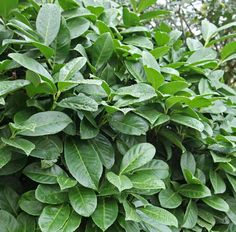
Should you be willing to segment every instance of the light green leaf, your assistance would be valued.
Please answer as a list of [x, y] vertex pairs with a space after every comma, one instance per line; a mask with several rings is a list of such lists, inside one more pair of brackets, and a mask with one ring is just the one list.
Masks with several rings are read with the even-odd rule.
[[98, 103], [93, 99], [89, 97], [82, 93], [81, 93], [76, 96], [65, 98], [58, 103], [57, 102], [58, 106], [59, 106], [63, 108], [67, 108], [75, 110], [95, 111], [99, 110], [98, 109]]
[[172, 95], [188, 87], [190, 85], [187, 82], [183, 81], [170, 81], [172, 82], [164, 83], [164, 84], [160, 86], [158, 90], [164, 94], [168, 94]]
[[188, 58], [187, 63], [194, 64], [199, 63], [203, 63], [210, 60], [215, 60], [217, 56], [217, 54], [214, 50], [210, 48], [205, 48], [205, 47], [200, 49], [195, 52]]
[[39, 218], [38, 223], [40, 228], [42, 232], [57, 231], [59, 231], [67, 221], [70, 215], [70, 207], [67, 205], [60, 205], [58, 206], [46, 206], [43, 210]]
[[53, 111], [47, 111], [43, 112], [37, 113], [33, 115], [24, 122], [23, 122], [22, 126], [32, 124], [34, 125], [34, 130], [23, 130], [17, 133], [26, 136], [39, 136], [46, 135], [55, 134], [61, 131], [65, 128], [72, 122], [70, 118], [65, 114], [61, 112]]
[[61, 204], [67, 201], [67, 193], [60, 190], [60, 188], [56, 185], [44, 185], [40, 184], [36, 189], [35, 194], [36, 199], [41, 202], [43, 203], [50, 204]]
[[142, 48], [150, 49], [151, 50], [153, 49], [153, 45], [151, 41], [146, 37], [142, 36], [134, 36], [136, 37], [132, 36], [134, 37], [129, 37], [123, 40], [124, 43], [130, 45], [136, 46]]
[[202, 35], [207, 44], [207, 41], [208, 43], [210, 39], [213, 34], [217, 31], [217, 27], [213, 24], [211, 23], [206, 19], [204, 19], [201, 23], [201, 29]]
[[71, 37], [71, 39], [74, 39], [82, 35], [88, 30], [90, 25], [90, 21], [82, 17], [75, 17], [67, 20], [67, 25], [69, 29]]
[[77, 181], [69, 177], [62, 175], [61, 176], [57, 176], [57, 182], [59, 185], [61, 189], [62, 190], [63, 190], [74, 187], [76, 184], [77, 186]]
[[210, 170], [209, 175], [211, 183], [213, 187], [214, 191], [215, 194], [224, 193], [226, 190], [226, 186], [224, 180], [222, 178], [216, 171]]
[[153, 159], [154, 156], [156, 151], [155, 147], [152, 144], [148, 143], [141, 143], [131, 147], [124, 156], [121, 163], [120, 170], [120, 174], [123, 174], [128, 173], [134, 170], [135, 169], [140, 167], [144, 165]]
[[113, 52], [113, 41], [111, 36], [109, 32], [108, 32], [99, 36], [98, 38], [94, 43], [92, 47], [92, 64], [98, 69], [102, 67], [110, 58]]
[[60, 88], [60, 81], [64, 81], [73, 79], [74, 75], [86, 64], [87, 60], [85, 57], [77, 57], [79, 58], [74, 58], [74, 59], [67, 63], [60, 69], [59, 76], [59, 90]]
[[56, 37], [59, 31], [61, 18], [60, 9], [56, 4], [44, 4], [40, 10], [37, 16], [36, 23], [36, 27], [37, 31], [41, 36], [43, 38], [44, 42], [46, 45], [50, 45]]
[[233, 41], [233, 42], [226, 44], [223, 48], [221, 52], [221, 58], [224, 59], [225, 59], [231, 55], [236, 53], [236, 41]]
[[140, 208], [136, 210], [142, 221], [146, 223], [154, 226], [154, 227], [158, 226], [159, 223], [162, 224], [177, 227], [178, 227], [178, 222], [176, 218], [173, 214], [166, 210], [159, 207], [153, 206], [149, 205], [151, 206], [147, 206], [144, 208]]
[[221, 198], [219, 196], [213, 195], [215, 196], [206, 197], [208, 198], [203, 198], [202, 201], [211, 207], [217, 210], [225, 212], [229, 211], [229, 206], [226, 201], [225, 201]]
[[30, 155], [31, 151], [35, 149], [35, 145], [31, 142], [25, 139], [21, 138], [17, 138], [11, 139], [1, 138], [2, 141], [9, 146], [19, 149], [25, 152], [26, 155]]
[[130, 189], [133, 187], [132, 183], [128, 177], [124, 175], [116, 175], [116, 174], [112, 172], [108, 172], [106, 176], [109, 182], [118, 188], [121, 193], [123, 190]]
[[142, 12], [144, 10], [157, 2], [157, 0], [140, 0], [138, 6], [138, 12]]
[[10, 14], [11, 10], [12, 10], [17, 7], [18, 3], [18, 0], [6, 0], [8, 1], [3, 0], [2, 2], [1, 0], [0, 16], [3, 16], [5, 18]]
[[129, 177], [132, 183], [134, 188], [140, 190], [156, 190], [165, 189], [165, 185], [163, 181], [157, 178], [155, 174], [151, 173], [146, 173], [138, 172], [130, 176]]
[[171, 121], [175, 122], [175, 123], [183, 125], [197, 130], [201, 132], [204, 130], [204, 124], [198, 120], [192, 117], [187, 116], [178, 114], [175, 114], [171, 116]]
[[168, 164], [161, 160], [152, 159], [151, 161], [144, 165], [139, 168], [138, 168], [133, 171], [134, 173], [139, 172], [143, 174], [151, 174], [156, 176], [156, 178], [160, 179], [164, 179], [168, 177], [169, 173], [169, 169]]
[[[99, 180], [102, 174], [102, 164], [96, 151], [95, 151], [93, 146], [86, 142], [72, 139], [68, 139], [65, 144], [65, 157], [66, 163], [70, 172], [75, 179], [83, 186], [97, 190], [98, 186]], [[77, 171], [80, 170], [80, 172]]]
[[177, 208], [182, 202], [182, 198], [178, 193], [173, 191], [173, 190], [169, 188], [170, 189], [165, 189], [160, 192], [159, 194], [159, 198], [160, 204], [163, 208], [167, 208], [172, 209]]
[[117, 203], [114, 199], [110, 198], [104, 199], [106, 198], [102, 198], [100, 199], [99, 199], [97, 207], [95, 211], [92, 216], [92, 219], [95, 224], [103, 231], [106, 231], [115, 221], [118, 215], [118, 207]]
[[183, 225], [181, 225], [185, 228], [189, 228], [190, 229], [194, 227], [197, 223], [198, 217], [198, 209], [196, 203], [194, 201], [190, 200], [187, 206], [187, 208], [184, 215], [183, 221]]
[[49, 73], [42, 65], [32, 58], [24, 54], [16, 53], [10, 53], [8, 56], [24, 67], [40, 75], [46, 79], [44, 80], [52, 84], [53, 80], [53, 79]]
[[9, 93], [13, 92], [26, 86], [30, 84], [31, 83], [27, 80], [15, 80], [11, 81], [0, 81], [0, 96], [2, 96]]
[[182, 195], [186, 197], [194, 199], [197, 198], [204, 198], [210, 196], [211, 196], [211, 192], [210, 192], [209, 188], [203, 185], [197, 184], [187, 184], [180, 186], [180, 187], [178, 192]]
[[71, 206], [72, 206], [76, 213], [77, 213], [82, 216], [87, 217], [91, 216], [95, 210], [97, 206], [97, 198], [95, 193], [93, 190], [85, 188], [80, 186], [81, 187], [76, 187], [72, 188], [69, 192], [69, 198]]

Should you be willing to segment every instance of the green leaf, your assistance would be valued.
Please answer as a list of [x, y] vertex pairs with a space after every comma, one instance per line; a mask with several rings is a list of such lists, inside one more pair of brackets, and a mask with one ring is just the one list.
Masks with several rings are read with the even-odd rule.
[[226, 190], [226, 186], [224, 180], [222, 178], [216, 171], [210, 170], [209, 175], [211, 183], [213, 187], [214, 191], [215, 194], [224, 193]]
[[104, 135], [100, 134], [93, 139], [89, 140], [90, 145], [93, 146], [94, 150], [97, 152], [102, 163], [107, 169], [109, 169], [113, 166], [115, 159], [115, 155], [113, 147], [111, 143]]
[[77, 8], [79, 5], [77, 1], [75, 0], [58, 0], [59, 3], [61, 7], [65, 10], [70, 10], [74, 8]]
[[8, 232], [10, 231], [15, 232], [19, 231], [19, 225], [17, 221], [11, 214], [4, 210], [0, 210], [0, 226], [1, 232]]
[[39, 202], [35, 197], [35, 191], [33, 190], [26, 192], [20, 196], [19, 203], [18, 203], [20, 208], [25, 212], [30, 215], [37, 216], [39, 216], [40, 215], [42, 211], [44, 206], [43, 203]]
[[98, 200], [98, 204], [96, 209], [92, 216], [92, 219], [95, 224], [103, 231], [106, 231], [115, 221], [118, 215], [118, 209], [117, 202], [113, 199], [108, 199], [102, 198]]
[[56, 185], [44, 185], [40, 184], [36, 189], [35, 194], [36, 199], [41, 202], [43, 203], [50, 204], [59, 204], [63, 203], [67, 201], [67, 193], [60, 190], [60, 188]]
[[183, 225], [181, 225], [185, 228], [190, 228], [188, 229], [194, 228], [197, 223], [198, 217], [198, 209], [196, 203], [194, 201], [190, 200], [187, 206], [184, 216], [183, 221]]
[[206, 19], [204, 19], [201, 23], [201, 29], [202, 35], [204, 39], [207, 42], [205, 43], [209, 42], [209, 41], [213, 34], [217, 31], [217, 27], [213, 24], [211, 23]]
[[154, 88], [157, 90], [164, 82], [164, 78], [161, 73], [157, 71], [158, 70], [152, 68], [144, 67], [144, 68], [146, 75], [147, 80], [153, 87]]
[[67, 205], [60, 205], [58, 206], [46, 206], [43, 210], [39, 218], [38, 223], [40, 228], [42, 232], [57, 231], [59, 231], [67, 221], [70, 215], [70, 207]]
[[155, 227], [157, 226], [158, 228], [159, 223], [162, 224], [171, 226], [178, 227], [178, 222], [175, 216], [171, 213], [166, 210], [159, 207], [153, 206], [149, 205], [151, 206], [147, 206], [144, 208], [140, 208], [136, 210], [142, 221]]
[[177, 208], [182, 202], [182, 197], [176, 192], [175, 192], [171, 189], [163, 189], [159, 194], [159, 198], [160, 204], [163, 208], [174, 209], [172, 208]]
[[0, 151], [0, 169], [2, 168], [10, 162], [11, 160], [12, 155], [10, 150], [7, 148], [1, 148]]
[[77, 186], [77, 181], [73, 179], [63, 175], [59, 176], [57, 176], [57, 182], [59, 185], [61, 189], [62, 190], [63, 190], [74, 187], [76, 184]]
[[53, 80], [53, 79], [47, 70], [39, 63], [35, 60], [28, 56], [24, 54], [16, 53], [10, 53], [8, 56], [18, 63], [22, 66], [29, 70], [30, 70], [40, 75], [46, 79], [44, 80], [52, 84]]
[[236, 41], [229, 43], [224, 46], [221, 52], [221, 58], [224, 59], [225, 59], [231, 55], [235, 53], [236, 53]]
[[37, 31], [42, 38], [43, 38], [44, 42], [46, 45], [50, 45], [53, 42], [57, 35], [59, 31], [60, 25], [61, 16], [60, 12], [60, 8], [55, 4], [44, 4], [40, 10], [37, 16], [36, 23], [36, 27]]
[[93, 66], [97, 69], [100, 69], [110, 58], [113, 53], [113, 41], [111, 36], [110, 33], [105, 33], [101, 35], [100, 35], [96, 41], [94, 43], [92, 47], [92, 62]]
[[153, 159], [154, 155], [155, 155], [156, 151], [155, 147], [152, 144], [148, 143], [141, 143], [133, 146], [127, 151], [122, 160], [120, 168], [120, 174], [123, 174], [128, 173], [134, 170], [135, 169], [140, 167], [146, 164]]
[[191, 199], [200, 198], [204, 198], [210, 196], [211, 196], [211, 194], [210, 190], [206, 186], [198, 184], [187, 184], [180, 186], [180, 187], [178, 192], [182, 195], [188, 198], [193, 198]]
[[18, 215], [17, 220], [20, 226], [21, 232], [33, 231], [34, 232], [36, 229], [36, 221], [34, 217], [22, 212]]
[[139, 19], [140, 20], [138, 15], [135, 13], [129, 10], [128, 8], [124, 7], [123, 10], [123, 19], [124, 25], [129, 26], [127, 27], [131, 26], [135, 26], [139, 23]]
[[14, 215], [18, 215], [17, 214], [19, 208], [18, 204], [19, 196], [13, 189], [7, 186], [0, 186], [0, 208], [3, 210], [5, 210]]
[[144, 165], [139, 168], [135, 169], [134, 172], [139, 172], [145, 175], [146, 174], [151, 174], [156, 176], [156, 178], [160, 179], [164, 179], [168, 177], [169, 173], [169, 168], [167, 164], [164, 161], [160, 160], [152, 159], [151, 161]]
[[82, 35], [88, 30], [90, 25], [90, 21], [82, 17], [75, 17], [67, 20], [67, 25], [69, 29], [71, 37], [71, 39], [74, 39]]
[[152, 5], [156, 3], [157, 0], [140, 0], [138, 6], [138, 12], [141, 12]]
[[71, 80], [80, 69], [83, 68], [87, 61], [88, 60], [84, 57], [78, 57], [65, 64], [60, 70], [59, 75], [59, 90], [60, 88], [60, 81], [62, 81]]
[[18, 0], [12, 0], [4, 1], [5, 0], [1, 1], [0, 16], [4, 17], [5, 18], [10, 14], [13, 9], [17, 7], [18, 3]]
[[124, 43], [130, 45], [136, 46], [138, 47], [152, 50], [153, 49], [153, 45], [151, 41], [146, 37], [142, 36], [136, 36], [134, 37], [129, 37], [123, 40]]
[[[70, 139], [66, 141], [65, 146], [65, 157], [66, 163], [70, 172], [75, 179], [83, 186], [97, 190], [99, 181], [102, 174], [102, 164], [96, 151], [93, 146], [91, 146], [88, 142], [71, 139]], [[80, 170], [80, 172], [77, 171]]]
[[123, 175], [116, 175], [116, 174], [112, 172], [108, 172], [106, 176], [109, 182], [118, 188], [118, 189], [121, 193], [123, 190], [130, 189], [134, 186], [133, 185], [129, 178], [127, 176]]
[[167, 10], [163, 10], [157, 9], [159, 10], [154, 10], [145, 12], [140, 15], [140, 19], [143, 20], [148, 20], [156, 18], [161, 18], [163, 16], [171, 14], [169, 13], [171, 12]]
[[217, 210], [225, 212], [229, 211], [229, 206], [226, 201], [225, 201], [221, 198], [219, 196], [213, 195], [215, 196], [206, 197], [208, 198], [203, 198], [202, 201], [211, 207]]
[[128, 70], [131, 74], [136, 80], [136, 82], [144, 82], [146, 78], [145, 75], [142, 63], [140, 62], [134, 62], [129, 60], [125, 60], [125, 64]]
[[72, 188], [69, 192], [69, 198], [71, 206], [72, 206], [76, 213], [77, 213], [82, 216], [87, 217], [91, 216], [95, 210], [97, 206], [97, 198], [95, 193], [93, 190], [85, 188], [80, 186], [81, 187], [76, 187]]
[[132, 113], [127, 113], [129, 114], [124, 115], [120, 112], [118, 112], [114, 114], [113, 115], [109, 123], [110, 123], [111, 127], [120, 132], [125, 134], [132, 135], [140, 135], [145, 134], [148, 130], [148, 126], [149, 126], [146, 120], [145, 120], [141, 117]]
[[138, 172], [130, 176], [129, 177], [133, 185], [133, 187], [139, 190], [156, 190], [165, 189], [165, 185], [163, 181], [159, 179], [157, 179], [156, 175], [152, 173], [146, 173]]
[[63, 226], [59, 231], [62, 232], [72, 232], [76, 231], [76, 229], [80, 226], [81, 220], [81, 216], [80, 216], [72, 210], [68, 219]]
[[217, 56], [217, 54], [213, 49], [209, 48], [202, 48], [200, 49], [195, 52], [188, 58], [187, 63], [193, 64], [198, 63], [203, 63], [210, 60], [215, 60]]
[[65, 98], [58, 103], [57, 102], [58, 106], [59, 106], [63, 108], [67, 108], [75, 110], [95, 111], [99, 110], [98, 109], [98, 104], [96, 101], [82, 93], [81, 93], [76, 96]]
[[96, 125], [96, 127], [95, 127], [90, 123], [88, 119], [84, 118], [83, 118], [80, 123], [80, 138], [83, 139], [90, 139], [94, 138], [98, 135], [99, 131], [99, 130]]
[[164, 94], [168, 94], [172, 95], [188, 87], [190, 85], [187, 82], [183, 81], [171, 81], [173, 82], [164, 83], [164, 84], [160, 86], [158, 90]]
[[2, 141], [9, 146], [19, 149], [25, 152], [26, 155], [30, 155], [31, 151], [35, 149], [35, 145], [31, 142], [25, 139], [21, 138], [17, 138], [11, 139], [1, 138]]
[[46, 135], [55, 134], [61, 131], [65, 128], [72, 122], [70, 118], [65, 114], [61, 112], [53, 111], [47, 111], [43, 112], [37, 113], [33, 115], [24, 122], [23, 122], [22, 126], [32, 124], [34, 125], [34, 129], [33, 131], [29, 130], [23, 130], [19, 132], [18, 133], [18, 134], [26, 136], [39, 136]]
[[204, 126], [203, 123], [196, 119], [192, 117], [182, 115], [178, 114], [175, 114], [171, 116], [171, 121], [175, 122], [175, 123], [183, 125], [197, 130], [201, 132], [204, 130]]
[[189, 172], [193, 175], [195, 174], [196, 168], [196, 164], [193, 154], [189, 152], [186, 152], [181, 155], [181, 163], [180, 161], [182, 171], [186, 181], [188, 182], [187, 173]]
[[59, 166], [55, 165], [51, 166], [53, 167], [46, 168], [42, 168], [40, 164], [41, 163], [36, 162], [31, 164], [29, 164], [25, 169], [24, 167], [23, 173], [28, 177], [34, 181], [39, 183], [46, 184], [56, 184], [57, 182], [57, 176], [65, 174], [64, 173], [64, 171]]
[[1, 81], [0, 84], [0, 96], [2, 96], [6, 94], [8, 94], [24, 87], [30, 84], [31, 83], [27, 80], [14, 80], [12, 81]]

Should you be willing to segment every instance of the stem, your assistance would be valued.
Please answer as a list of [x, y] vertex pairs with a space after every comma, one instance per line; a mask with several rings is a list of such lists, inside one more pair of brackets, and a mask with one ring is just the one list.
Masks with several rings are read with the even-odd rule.
[[56, 95], [53, 96], [53, 104], [51, 108], [51, 110], [54, 110], [56, 106], [56, 104], [61, 94], [61, 91], [58, 91]]

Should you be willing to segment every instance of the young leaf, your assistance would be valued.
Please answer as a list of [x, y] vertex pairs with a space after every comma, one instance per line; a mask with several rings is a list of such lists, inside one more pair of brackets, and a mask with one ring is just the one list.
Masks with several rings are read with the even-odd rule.
[[112, 172], [108, 172], [106, 176], [109, 182], [118, 188], [118, 189], [121, 193], [123, 190], [130, 189], [134, 186], [133, 185], [129, 178], [127, 176], [123, 175], [116, 175], [116, 174]]

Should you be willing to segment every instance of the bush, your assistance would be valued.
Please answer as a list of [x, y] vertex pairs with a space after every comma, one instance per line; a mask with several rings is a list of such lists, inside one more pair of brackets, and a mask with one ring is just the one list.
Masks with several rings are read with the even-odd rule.
[[235, 193], [236, 189], [236, 131], [236, 98], [235, 91], [223, 83], [224, 72], [220, 68], [221, 64], [235, 57], [235, 42], [228, 44], [218, 53], [210, 47], [219, 32], [233, 24], [217, 28], [205, 19], [202, 23], [202, 34], [204, 42], [188, 38], [185, 45], [181, 39], [181, 32], [174, 30], [162, 23], [159, 28], [150, 29], [144, 26], [148, 19], [167, 13], [141, 13], [152, 1], [142, 1], [136, 6], [136, 13], [111, 1], [97, 2], [86, 0], [79, 4], [74, 0], [59, 0], [55, 3], [46, 3], [41, 6], [40, 2], [35, 0], [18, 4], [15, 0], [1, 2], [1, 46], [0, 51], [2, 60], [0, 64], [1, 79], [0, 90], [1, 117], [0, 184], [0, 231], [23, 232], [71, 232], [75, 231], [86, 232], [102, 231], [119, 232], [143, 231], [147, 232], [194, 231], [235, 231], [236, 217]]

